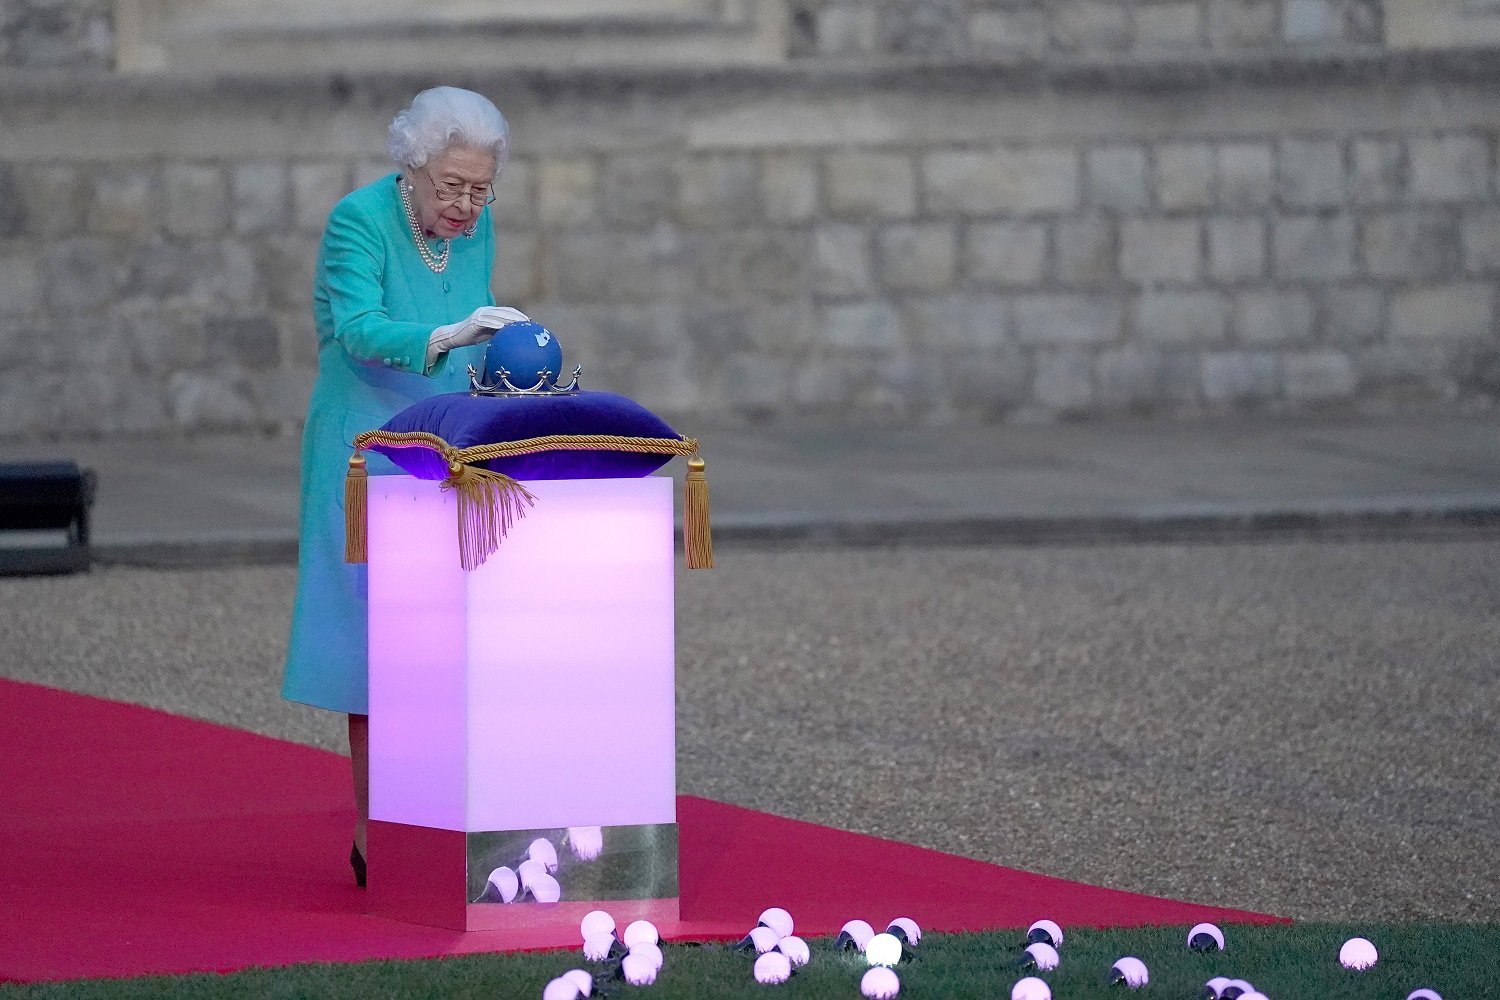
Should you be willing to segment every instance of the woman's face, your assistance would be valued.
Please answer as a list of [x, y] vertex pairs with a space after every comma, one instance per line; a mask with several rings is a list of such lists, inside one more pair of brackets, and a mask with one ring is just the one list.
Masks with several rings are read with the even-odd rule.
[[444, 239], [454, 238], [473, 225], [491, 194], [496, 164], [494, 156], [488, 151], [459, 146], [450, 148], [430, 158], [424, 167], [408, 171], [406, 179], [413, 185], [411, 196], [418, 220], [427, 235]]

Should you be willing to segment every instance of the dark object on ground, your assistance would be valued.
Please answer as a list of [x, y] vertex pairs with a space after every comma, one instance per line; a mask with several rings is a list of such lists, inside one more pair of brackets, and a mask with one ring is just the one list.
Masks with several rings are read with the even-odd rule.
[[22, 575], [87, 571], [90, 565], [89, 514], [95, 495], [95, 475], [69, 461], [0, 464], [0, 575]]

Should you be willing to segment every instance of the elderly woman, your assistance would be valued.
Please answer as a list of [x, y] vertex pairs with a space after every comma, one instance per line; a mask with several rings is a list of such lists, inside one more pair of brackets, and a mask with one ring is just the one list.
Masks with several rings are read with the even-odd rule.
[[[508, 152], [507, 121], [487, 98], [463, 89], [440, 87], [422, 92], [390, 123], [387, 149], [399, 170], [345, 196], [330, 212], [317, 263], [312, 304], [320, 356], [304, 430], [298, 583], [282, 694], [288, 699], [347, 714], [357, 819], [350, 859], [358, 885], [365, 884], [365, 829], [368, 807], [366, 567], [344, 563], [343, 479], [355, 434], [378, 427], [404, 407], [431, 394], [468, 389], [466, 366], [482, 367], [483, 345], [504, 324], [527, 319], [513, 308], [497, 307], [489, 284], [494, 260], [494, 238], [488, 206]], [[368, 455], [368, 474], [393, 474], [399, 470], [385, 458]]]

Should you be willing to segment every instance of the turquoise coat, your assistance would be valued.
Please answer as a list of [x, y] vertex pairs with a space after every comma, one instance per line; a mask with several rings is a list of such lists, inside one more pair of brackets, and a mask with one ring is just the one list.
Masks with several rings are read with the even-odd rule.
[[[423, 373], [427, 343], [434, 327], [463, 320], [478, 307], [495, 304], [489, 284], [494, 260], [494, 237], [488, 208], [479, 215], [475, 237], [454, 239], [448, 264], [441, 274], [431, 271], [418, 254], [392, 174], [345, 196], [332, 210], [322, 240], [315, 276], [313, 308], [319, 347], [317, 376], [311, 395], [303, 436], [298, 580], [282, 694], [291, 700], [345, 713], [367, 714], [367, 635], [366, 566], [344, 563], [344, 480], [355, 434], [376, 428], [410, 404], [431, 395], [468, 389], [467, 365], [482, 366], [484, 346], [462, 348], [440, 357], [431, 372]], [[398, 474], [400, 470], [384, 457], [366, 452], [370, 475]]]

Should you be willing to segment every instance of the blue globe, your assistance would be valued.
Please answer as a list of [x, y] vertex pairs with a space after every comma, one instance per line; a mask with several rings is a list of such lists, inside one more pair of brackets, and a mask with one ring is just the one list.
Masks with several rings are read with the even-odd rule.
[[536, 383], [542, 371], [550, 372], [548, 382], [554, 382], [562, 372], [563, 354], [557, 339], [541, 325], [533, 322], [511, 323], [499, 330], [489, 342], [484, 358], [484, 374], [486, 383], [498, 381], [498, 370], [503, 369], [508, 372], [510, 382], [519, 388], [529, 388]]

